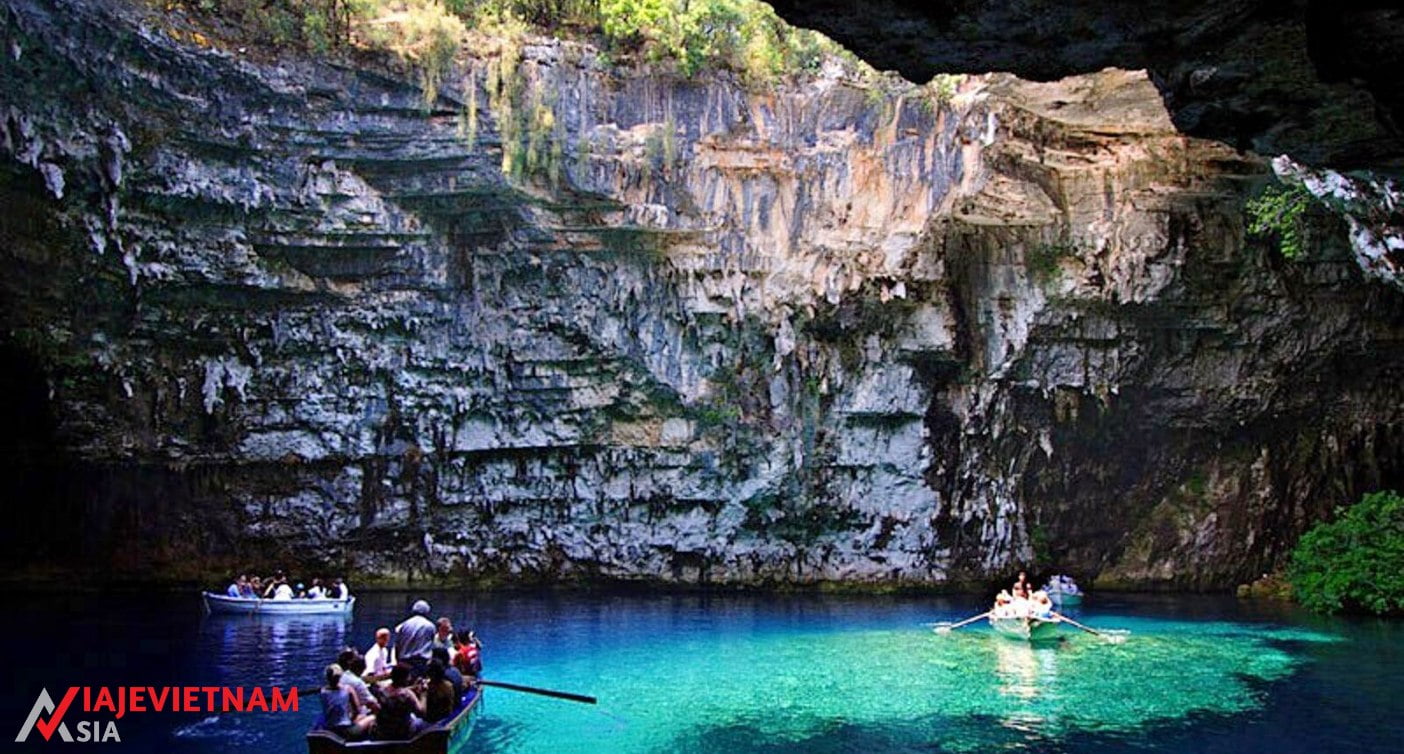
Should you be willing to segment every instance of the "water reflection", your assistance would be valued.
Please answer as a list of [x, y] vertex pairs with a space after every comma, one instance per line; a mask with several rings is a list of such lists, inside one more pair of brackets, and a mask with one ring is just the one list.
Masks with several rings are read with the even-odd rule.
[[332, 661], [338, 649], [353, 643], [348, 618], [344, 616], [275, 616], [223, 615], [206, 615], [199, 626], [199, 645], [209, 653], [207, 659], [216, 668], [219, 680], [235, 685], [293, 685], [306, 679], [308, 658], [313, 658], [313, 665]]
[[1050, 691], [1057, 677], [1057, 647], [1050, 645], [1038, 645], [996, 637], [992, 642], [995, 653], [995, 674], [999, 682], [999, 691], [1002, 695], [1027, 700], [1040, 696], [1041, 691]]

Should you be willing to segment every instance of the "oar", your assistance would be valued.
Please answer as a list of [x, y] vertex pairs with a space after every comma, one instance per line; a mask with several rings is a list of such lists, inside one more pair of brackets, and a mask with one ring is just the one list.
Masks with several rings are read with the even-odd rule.
[[597, 704], [596, 697], [546, 689], [488, 680], [480, 680], [476, 682], [485, 686], [490, 686], [515, 691], [540, 695], [589, 704]]
[[954, 629], [967, 625], [989, 616], [992, 611], [985, 612], [953, 624], [943, 623], [937, 625], [936, 629], [937, 633], [947, 633]]
[[1060, 620], [1071, 624], [1084, 631], [1109, 641], [1117, 641], [1122, 639], [1123, 637], [1111, 635], [1091, 628], [1055, 611], [1050, 611], [1052, 615]]

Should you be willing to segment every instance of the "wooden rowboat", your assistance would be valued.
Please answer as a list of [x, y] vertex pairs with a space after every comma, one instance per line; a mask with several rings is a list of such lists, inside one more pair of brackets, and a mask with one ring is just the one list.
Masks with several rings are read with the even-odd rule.
[[321, 718], [306, 737], [309, 754], [465, 754], [478, 707], [482, 697], [482, 689], [470, 687], [463, 694], [453, 712], [447, 717], [426, 727], [410, 739], [383, 741], [348, 741], [332, 731], [323, 730]]
[[1055, 576], [1042, 588], [1054, 604], [1064, 606], [1069, 606], [1081, 604], [1084, 593], [1070, 577], [1062, 576]]
[[1083, 594], [1080, 592], [1069, 592], [1049, 590], [1047, 592], [1050, 599], [1054, 604], [1065, 606], [1080, 605], [1083, 600]]
[[203, 592], [203, 599], [207, 610], [212, 613], [227, 614], [270, 615], [295, 615], [299, 616], [314, 615], [351, 615], [355, 600], [354, 596], [343, 599], [288, 599], [282, 600], [235, 597], [208, 592]]
[[1000, 634], [1008, 637], [1031, 642], [1048, 641], [1057, 638], [1061, 621], [1055, 618], [1043, 619], [1031, 616], [1005, 617], [997, 617], [991, 616], [990, 621], [992, 627]]

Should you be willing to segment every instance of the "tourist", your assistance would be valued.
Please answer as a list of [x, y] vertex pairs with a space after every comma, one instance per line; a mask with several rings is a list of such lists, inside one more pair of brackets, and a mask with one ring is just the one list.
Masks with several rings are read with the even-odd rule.
[[361, 709], [372, 713], [379, 709], [379, 704], [372, 693], [369, 686], [362, 676], [366, 668], [365, 661], [355, 649], [348, 647], [341, 652], [336, 663], [344, 669], [341, 683], [351, 689], [355, 695]]
[[332, 599], [347, 599], [349, 596], [349, 590], [341, 577], [335, 578], [331, 587], [327, 592], [327, 596]]
[[427, 618], [431, 611], [429, 603], [421, 599], [414, 602], [412, 606], [412, 615], [395, 627], [394, 644], [397, 661], [409, 664], [417, 677], [422, 673], [430, 658], [433, 639], [437, 630], [436, 625]]
[[325, 684], [319, 694], [322, 707], [324, 724], [325, 728], [344, 738], [351, 738], [355, 732], [359, 706], [352, 690], [341, 683], [344, 672], [342, 667], [334, 663], [325, 668]]
[[228, 586], [226, 592], [227, 596], [234, 598], [239, 598], [243, 596], [244, 588], [247, 583], [247, 579], [246, 575], [240, 575], [237, 579]]
[[423, 703], [410, 686], [414, 669], [407, 662], [399, 662], [391, 670], [389, 687], [385, 690], [380, 709], [375, 715], [374, 734], [377, 739], [386, 740], [404, 740], [410, 738], [418, 727], [425, 714]]
[[1052, 617], [1053, 606], [1049, 597], [1046, 592], [1042, 590], [1038, 590], [1032, 594], [1031, 598], [1032, 606], [1032, 611], [1035, 616], [1042, 619], [1048, 619]]
[[281, 578], [276, 581], [276, 584], [273, 589], [272, 599], [277, 600], [290, 600], [294, 598], [294, 593], [292, 588], [287, 582], [285, 578]]
[[436, 622], [436, 632], [431, 645], [431, 649], [435, 649], [442, 648], [450, 652], [455, 651], [454, 643], [453, 626], [449, 618], [445, 617], [440, 617]]
[[366, 677], [371, 680], [378, 681], [388, 677], [390, 672], [396, 661], [393, 648], [390, 644], [391, 632], [389, 628], [382, 627], [375, 632], [375, 642], [367, 651], [365, 655], [365, 661], [367, 665]]
[[435, 722], [445, 719], [452, 713], [458, 698], [453, 685], [446, 677], [444, 665], [436, 659], [430, 661], [425, 672], [427, 680], [424, 693], [425, 722]]
[[239, 597], [244, 598], [255, 598], [257, 595], [257, 591], [253, 582], [257, 579], [251, 579], [246, 575], [242, 575], [238, 583], [239, 589]]
[[465, 684], [464, 675], [451, 663], [449, 651], [441, 647], [436, 647], [432, 650], [431, 663], [438, 662], [445, 668], [444, 676], [452, 685], [455, 699], [462, 694]]
[[481, 643], [472, 630], [459, 633], [459, 651], [453, 656], [453, 664], [461, 672], [463, 676], [475, 679], [480, 674], [482, 665], [481, 658]]
[[1026, 571], [1020, 570], [1012, 591], [1015, 597], [1023, 599], [1028, 599], [1030, 595], [1030, 586], [1028, 581]]
[[993, 611], [994, 617], [1000, 618], [1009, 617], [1012, 611], [1013, 596], [1006, 590], [1001, 590], [996, 596]]
[[311, 586], [306, 593], [306, 598], [311, 599], [321, 599], [325, 597], [325, 590], [322, 585], [320, 578], [314, 578]]

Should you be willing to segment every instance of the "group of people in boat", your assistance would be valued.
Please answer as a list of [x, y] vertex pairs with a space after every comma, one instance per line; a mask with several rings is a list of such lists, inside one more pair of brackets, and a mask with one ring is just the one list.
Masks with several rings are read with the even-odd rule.
[[482, 669], [482, 643], [472, 630], [456, 630], [448, 616], [430, 621], [431, 606], [423, 599], [414, 601], [410, 615], [393, 629], [378, 628], [372, 645], [363, 653], [349, 646], [341, 651], [334, 662], [326, 667], [320, 697], [325, 728], [349, 740], [402, 740], [411, 738], [423, 728], [452, 715], [465, 691], [476, 683]]
[[1017, 579], [1009, 590], [1002, 590], [996, 595], [991, 614], [994, 618], [1020, 618], [1029, 617], [1047, 620], [1052, 619], [1054, 605], [1046, 592], [1041, 589], [1033, 589], [1027, 578], [1026, 572], [1020, 571]]
[[293, 584], [281, 570], [266, 579], [241, 573], [226, 589], [226, 596], [250, 599], [255, 598], [281, 600], [302, 599], [347, 599], [350, 595], [349, 589], [341, 577], [331, 578], [324, 583], [321, 578], [313, 578], [310, 588], [299, 582]]

